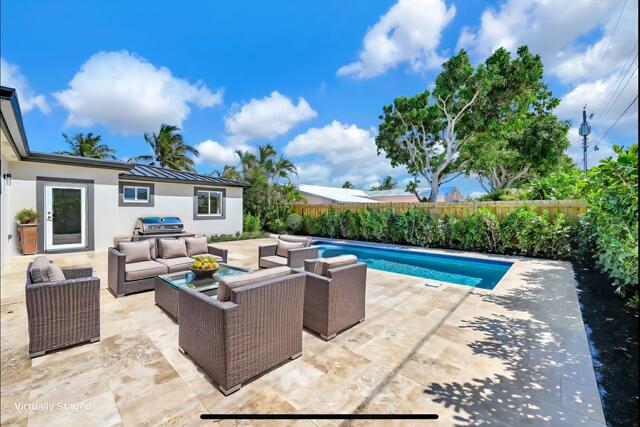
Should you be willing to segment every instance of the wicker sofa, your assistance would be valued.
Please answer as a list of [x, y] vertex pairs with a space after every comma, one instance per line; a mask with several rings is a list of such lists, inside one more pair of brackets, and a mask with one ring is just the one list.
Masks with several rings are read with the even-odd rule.
[[93, 276], [93, 268], [66, 268], [60, 269], [64, 277], [50, 278], [48, 272], [50, 261], [43, 256], [38, 256], [27, 268], [25, 288], [29, 338], [29, 357], [35, 357], [43, 355], [48, 351], [62, 348], [84, 342], [94, 342], [100, 340], [100, 279]]
[[367, 265], [358, 261], [354, 255], [344, 255], [331, 258], [310, 260], [304, 261], [306, 278], [304, 310], [304, 326], [309, 329], [320, 334], [323, 339], [328, 340], [333, 339], [337, 333], [363, 321], [365, 317], [365, 302]]
[[[114, 247], [108, 249], [108, 281], [109, 288], [114, 295], [118, 297], [130, 294], [155, 289], [155, 277], [159, 275], [187, 270], [197, 256], [211, 256], [223, 263], [227, 262], [228, 251], [205, 243], [206, 247], [201, 245], [201, 249], [190, 251], [187, 243], [192, 239], [206, 239], [205, 237], [195, 238], [174, 238], [153, 237], [145, 239], [140, 239], [134, 242], [124, 239], [114, 242]], [[140, 242], [148, 244], [148, 254], [144, 257], [128, 257], [124, 245], [128, 246]], [[185, 242], [185, 252], [177, 255], [163, 253], [163, 241]]]
[[278, 267], [281, 266], [287, 266], [291, 268], [303, 268], [305, 259], [313, 259], [318, 257], [318, 247], [311, 246], [312, 240], [308, 237], [299, 236], [279, 235], [276, 244], [259, 246], [259, 269]]
[[218, 385], [223, 394], [227, 395], [238, 390], [242, 383], [289, 359], [294, 359], [302, 354], [303, 306], [305, 289], [305, 274], [296, 273], [285, 266], [242, 275], [226, 277], [221, 280], [217, 298], [209, 297], [191, 289], [183, 288], [179, 289], [179, 345], [182, 352], [188, 354]]

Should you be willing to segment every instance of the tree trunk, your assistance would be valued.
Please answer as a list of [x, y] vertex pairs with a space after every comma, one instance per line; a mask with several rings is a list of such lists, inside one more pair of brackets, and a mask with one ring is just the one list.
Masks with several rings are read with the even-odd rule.
[[439, 190], [439, 184], [437, 180], [432, 180], [430, 185], [431, 189], [430, 195], [428, 201], [432, 203], [438, 202], [437, 201]]

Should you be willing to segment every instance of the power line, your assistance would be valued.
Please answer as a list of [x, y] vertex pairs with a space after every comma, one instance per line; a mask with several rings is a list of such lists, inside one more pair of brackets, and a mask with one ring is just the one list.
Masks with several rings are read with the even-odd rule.
[[615, 36], [624, 10], [626, 6], [628, 0], [625, 0], [621, 8], [612, 34], [610, 38], [609, 37], [609, 42], [605, 51], [603, 55], [603, 61], [606, 56], [611, 46], [612, 41]]
[[631, 80], [637, 71], [638, 67], [637, 63], [633, 72], [626, 80], [626, 81], [618, 92], [618, 88], [622, 83], [627, 75], [631, 67], [637, 58], [636, 56], [630, 66], [625, 73], [622, 79], [618, 85], [614, 90], [612, 96], [606, 106], [605, 110], [600, 117], [602, 124], [606, 122], [605, 118], [606, 118], [617, 102], [617, 101], [624, 91], [624, 90]]
[[598, 141], [596, 145], [600, 143], [608, 134], [615, 126], [618, 122], [627, 112], [637, 100], [638, 99], [638, 95], [635, 96], [635, 97], [622, 113], [609, 128]]
[[[603, 122], [604, 116], [608, 110], [611, 102], [618, 88], [624, 79], [624, 77], [637, 58], [636, 50], [638, 45], [638, 40], [636, 40], [635, 44], [629, 53], [625, 62], [621, 68], [619, 72], [613, 85], [615, 87], [605, 105], [602, 110], [604, 112], [601, 114], [599, 113], [594, 123], [594, 127], [601, 122]], [[628, 62], [632, 59], [631, 63]]]

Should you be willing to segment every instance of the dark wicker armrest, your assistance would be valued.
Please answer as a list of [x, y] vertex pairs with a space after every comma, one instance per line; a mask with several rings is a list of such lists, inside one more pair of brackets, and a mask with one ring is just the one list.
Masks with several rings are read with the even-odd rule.
[[70, 279], [83, 278], [91, 277], [93, 274], [93, 269], [89, 267], [87, 268], [62, 268], [62, 270], [66, 279]]
[[317, 262], [321, 259], [319, 258], [315, 258], [317, 259], [308, 259], [304, 260], [304, 266], [303, 270], [304, 272], [313, 273]]
[[268, 256], [272, 256], [276, 255], [277, 245], [278, 244], [275, 244], [271, 245], [267, 245], [259, 246], [259, 258], [265, 257]]
[[226, 249], [219, 248], [212, 245], [207, 245], [208, 251], [209, 254], [218, 256], [222, 258], [222, 263], [227, 263], [228, 257], [228, 250]]
[[120, 296], [124, 295], [125, 291], [124, 289], [125, 273], [126, 255], [114, 248], [109, 248], [108, 253], [108, 285], [111, 290], [116, 296]]
[[314, 259], [318, 258], [318, 247], [314, 246], [309, 246], [311, 247], [292, 249], [288, 250], [288, 266], [292, 268], [300, 268], [304, 267], [304, 261], [310, 259]]
[[29, 283], [26, 287], [27, 293], [32, 292], [36, 292], [45, 289], [58, 289], [69, 288], [75, 286], [85, 286], [89, 287], [93, 285], [97, 285], [97, 289], [99, 290], [100, 279], [96, 277], [78, 277], [80, 278], [69, 279], [57, 281], [43, 282], [39, 283]]

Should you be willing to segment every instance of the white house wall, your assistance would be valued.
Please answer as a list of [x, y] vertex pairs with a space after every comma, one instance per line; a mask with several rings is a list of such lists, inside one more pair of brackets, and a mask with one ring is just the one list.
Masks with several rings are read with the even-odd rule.
[[[3, 157], [2, 162], [2, 173], [9, 169], [12, 174], [11, 184], [5, 186], [2, 182], [2, 264], [7, 257], [19, 254], [17, 243], [17, 230], [13, 219], [17, 212], [24, 208], [37, 209], [36, 177], [94, 180], [94, 222], [95, 250], [103, 250], [113, 245], [113, 237], [132, 234], [136, 218], [142, 216], [178, 216], [184, 221], [185, 231], [201, 234], [232, 234], [242, 231], [242, 188], [226, 187], [226, 212], [225, 219], [193, 220], [193, 197], [194, 185], [155, 182], [155, 201], [153, 207], [140, 207], [118, 206], [118, 184], [121, 171], [106, 169], [20, 161], [5, 162]], [[207, 187], [202, 184], [197, 187]], [[8, 239], [10, 233], [13, 237]]]
[[[113, 243], [114, 229], [114, 219], [118, 219], [118, 175], [121, 171], [115, 170], [31, 162], [10, 162], [12, 177], [10, 186], [8, 212], [9, 218], [13, 218], [17, 212], [24, 208], [36, 209], [37, 198], [36, 193], [36, 177], [94, 180], [94, 212], [95, 250], [107, 249]], [[14, 236], [10, 241], [8, 255], [12, 256], [18, 254], [16, 229], [11, 232]]]
[[9, 195], [10, 187], [6, 185], [5, 179], [3, 178], [6, 173], [11, 173], [11, 172], [8, 160], [4, 156], [0, 154], [1, 159], [0, 166], [0, 184], [1, 188], [0, 203], [0, 232], [1, 236], [0, 249], [0, 266], [4, 265], [8, 255], [9, 249], [9, 234], [16, 234], [13, 230], [15, 222], [10, 218], [8, 209], [9, 201]]
[[[225, 219], [193, 220], [194, 204], [194, 186], [201, 187], [209, 187], [200, 185], [154, 182], [155, 189], [154, 206], [150, 207], [138, 206], [120, 206], [117, 227], [117, 235], [122, 236], [131, 235], [137, 218], [148, 216], [179, 216], [183, 222], [185, 231], [190, 232], [209, 235], [216, 234], [233, 234], [237, 232], [242, 232], [242, 210], [243, 206], [242, 195], [242, 188], [232, 187], [226, 187], [226, 212]], [[122, 179], [126, 182], [134, 182]], [[214, 188], [225, 188], [223, 187], [210, 187]]]

